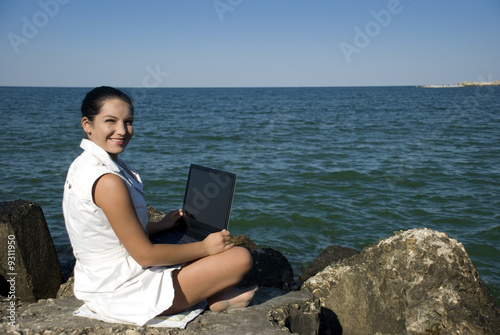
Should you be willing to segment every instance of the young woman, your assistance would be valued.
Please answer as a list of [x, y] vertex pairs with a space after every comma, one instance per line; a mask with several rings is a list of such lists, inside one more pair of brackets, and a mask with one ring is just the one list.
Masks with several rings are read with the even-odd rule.
[[84, 151], [70, 166], [64, 188], [63, 211], [67, 229], [76, 259], [74, 274], [75, 282], [74, 289], [76, 297], [84, 301], [87, 308], [104, 319], [143, 325], [156, 316], [176, 314], [206, 299], [210, 309], [215, 311], [248, 306], [257, 288], [242, 291], [233, 288], [252, 267], [252, 258], [247, 250], [229, 243], [230, 233], [226, 231], [211, 234], [201, 242], [182, 245], [152, 244], [148, 238], [148, 234], [171, 228], [183, 214], [181, 210], [170, 211], [160, 222], [148, 222], [147, 207], [140, 177], [131, 167], [118, 157], [125, 149], [133, 134], [134, 109], [130, 98], [122, 91], [109, 87], [100, 87], [88, 92], [82, 104], [82, 115], [81, 124], [88, 137], [81, 142], [81, 147]]

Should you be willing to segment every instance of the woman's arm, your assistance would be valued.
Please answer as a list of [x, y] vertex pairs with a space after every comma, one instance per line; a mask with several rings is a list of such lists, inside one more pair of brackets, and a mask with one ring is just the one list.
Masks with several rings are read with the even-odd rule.
[[234, 246], [229, 241], [229, 232], [225, 231], [211, 234], [203, 241], [195, 243], [180, 245], [158, 244], [152, 244], [143, 229], [137, 217], [133, 203], [127, 188], [124, 182], [119, 176], [112, 174], [105, 174], [98, 179], [94, 184], [93, 193], [94, 201], [104, 212], [112, 228], [117, 236], [129, 253], [141, 266], [146, 267], [160, 265], [170, 265], [182, 263], [190, 261], [221, 252]]

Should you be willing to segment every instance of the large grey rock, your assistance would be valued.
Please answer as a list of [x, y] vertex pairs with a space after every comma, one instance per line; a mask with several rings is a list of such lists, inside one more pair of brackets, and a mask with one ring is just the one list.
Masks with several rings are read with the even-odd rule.
[[330, 331], [324, 333], [353, 334], [500, 334], [500, 313], [493, 297], [479, 275], [462, 244], [442, 233], [423, 228], [400, 232], [364, 249], [361, 253], [329, 266], [315, 276], [310, 278], [303, 284], [302, 289], [311, 292], [320, 299], [325, 315], [330, 315]]
[[36, 301], [42, 298], [55, 297], [62, 282], [62, 272], [54, 246], [41, 207], [37, 204], [24, 200], [15, 200], [17, 201], [1, 202], [0, 207], [0, 253], [0, 295], [12, 298], [16, 297], [26, 301]]
[[206, 311], [190, 323], [185, 329], [144, 327], [121, 324], [114, 324], [72, 315], [74, 310], [81, 306], [82, 302], [71, 296], [58, 299], [51, 299], [43, 300], [33, 304], [18, 302], [16, 308], [16, 317], [13, 327], [6, 322], [7, 302], [0, 302], [0, 334], [7, 334], [71, 334], [75, 335], [86, 334], [181, 334], [191, 335], [218, 334], [276, 335], [294, 333], [306, 335], [318, 335], [320, 310], [319, 301], [313, 297], [310, 293], [303, 291], [286, 292], [270, 288], [261, 288], [257, 293], [252, 305], [243, 309], [236, 309], [218, 313]]
[[300, 281], [305, 281], [311, 277], [315, 275], [322, 270], [327, 266], [331, 264], [360, 253], [358, 250], [351, 248], [344, 247], [337, 245], [333, 245], [325, 248], [309, 266], [299, 278]]

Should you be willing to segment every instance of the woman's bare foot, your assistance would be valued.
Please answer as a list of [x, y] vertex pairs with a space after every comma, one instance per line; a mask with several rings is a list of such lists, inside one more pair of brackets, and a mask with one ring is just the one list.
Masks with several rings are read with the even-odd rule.
[[235, 289], [235, 288], [225, 291], [219, 293], [215, 295], [208, 299], [209, 308], [215, 312], [221, 312], [228, 309], [239, 308], [243, 308], [249, 305], [255, 293], [258, 289], [258, 286], [247, 289]]

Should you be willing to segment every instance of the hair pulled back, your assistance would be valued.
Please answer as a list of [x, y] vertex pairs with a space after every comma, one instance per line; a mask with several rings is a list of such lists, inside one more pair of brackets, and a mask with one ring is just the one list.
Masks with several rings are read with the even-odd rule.
[[86, 117], [90, 122], [93, 122], [96, 115], [98, 115], [102, 107], [107, 100], [114, 99], [119, 99], [126, 103], [130, 106], [132, 113], [134, 109], [131, 99], [127, 94], [120, 90], [112, 87], [106, 86], [101, 86], [94, 89], [87, 93], [82, 103], [81, 109], [82, 117]]

